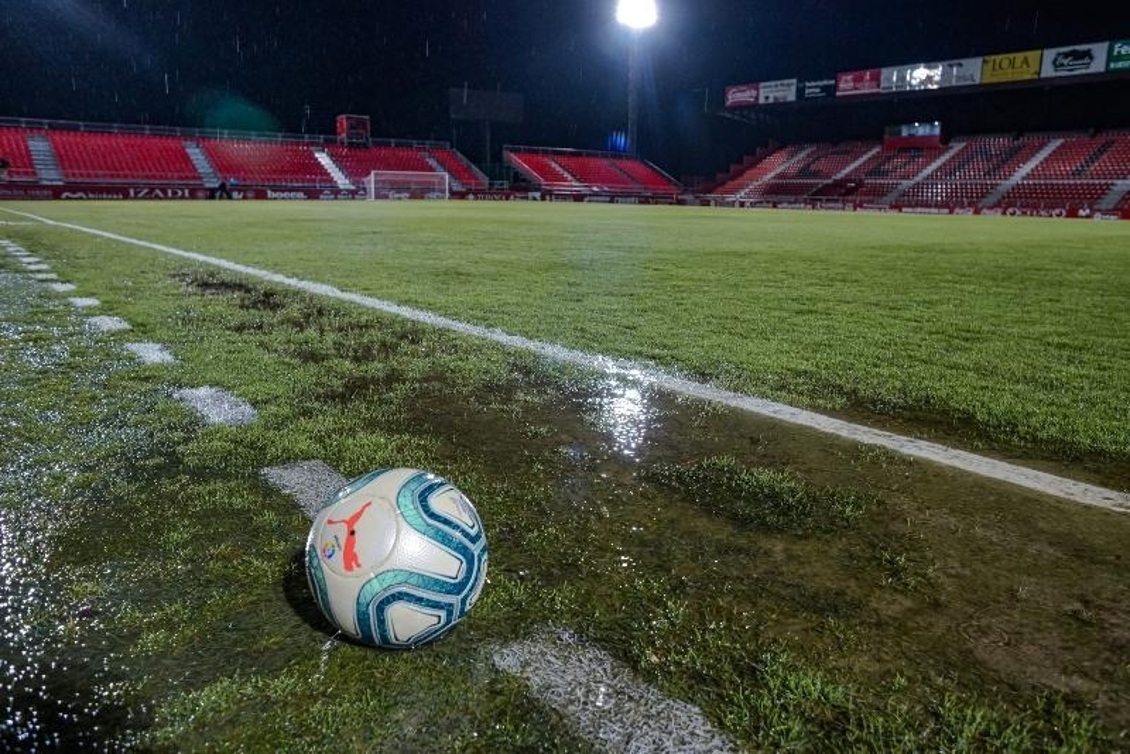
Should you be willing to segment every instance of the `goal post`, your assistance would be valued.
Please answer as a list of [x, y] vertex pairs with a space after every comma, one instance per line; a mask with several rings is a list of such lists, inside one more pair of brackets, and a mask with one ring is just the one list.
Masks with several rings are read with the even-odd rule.
[[381, 171], [372, 171], [366, 180], [367, 200], [450, 199], [450, 176], [445, 172]]

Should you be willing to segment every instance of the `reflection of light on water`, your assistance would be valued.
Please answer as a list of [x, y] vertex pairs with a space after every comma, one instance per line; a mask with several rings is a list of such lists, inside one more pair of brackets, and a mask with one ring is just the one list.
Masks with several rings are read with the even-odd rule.
[[600, 429], [610, 434], [616, 451], [631, 458], [635, 458], [644, 444], [651, 421], [651, 410], [647, 403], [643, 390], [639, 385], [629, 384], [615, 380], [607, 380], [602, 387], [602, 391], [597, 400], [597, 424]]

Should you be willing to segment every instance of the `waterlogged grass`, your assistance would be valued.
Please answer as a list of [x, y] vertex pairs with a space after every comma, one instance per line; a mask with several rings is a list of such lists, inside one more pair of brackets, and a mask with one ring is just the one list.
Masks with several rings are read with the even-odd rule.
[[[662, 395], [407, 322], [63, 231], [19, 226], [4, 232], [22, 243], [136, 329], [90, 340], [63, 305], [32, 305], [20, 316], [50, 329], [67, 348], [42, 335], [7, 343], [3, 384], [23, 397], [0, 402], [0, 426], [13, 429], [0, 460], [37, 486], [0, 502], [34, 542], [63, 596], [38, 613], [37, 626], [60, 625], [58, 654], [113, 669], [79, 689], [116, 688], [104, 737], [155, 750], [406, 751], [586, 751], [565, 720], [529, 698], [522, 683], [493, 669], [491, 651], [551, 624], [566, 627], [605, 649], [670, 696], [700, 706], [710, 720], [746, 750], [1117, 750], [1130, 734], [1130, 667], [1126, 662], [1130, 596], [1124, 561], [1130, 530], [1125, 519], [692, 401]], [[349, 476], [393, 464], [430, 468], [456, 481], [479, 506], [492, 544], [490, 581], [469, 619], [447, 639], [418, 653], [384, 654], [336, 641], [308, 595], [299, 556], [309, 524], [290, 501], [260, 482], [262, 467], [317, 457]], [[175, 387], [223, 386], [257, 406], [261, 420], [247, 428], [206, 428], [168, 396]], [[137, 367], [113, 345], [128, 340], [162, 341], [182, 360], [176, 367]], [[64, 504], [48, 528], [36, 528], [42, 512]]]
[[727, 517], [739, 524], [754, 530], [799, 534], [832, 532], [853, 525], [876, 501], [873, 497], [851, 490], [817, 488], [790, 472], [770, 469], [748, 469], [732, 458], [717, 458], [711, 457], [687, 466], [660, 464], [648, 470], [645, 478], [674, 489], [708, 511]]
[[370, 204], [185, 203], [161, 205], [54, 204], [31, 207], [42, 214], [244, 262], [572, 347], [654, 362], [733, 389], [988, 449], [1058, 460], [1113, 459], [1119, 464], [1113, 478], [1126, 485], [1130, 452], [1130, 305], [1130, 228], [1124, 223], [1069, 223], [993, 218], [936, 218], [628, 207], [492, 205], [466, 203]]

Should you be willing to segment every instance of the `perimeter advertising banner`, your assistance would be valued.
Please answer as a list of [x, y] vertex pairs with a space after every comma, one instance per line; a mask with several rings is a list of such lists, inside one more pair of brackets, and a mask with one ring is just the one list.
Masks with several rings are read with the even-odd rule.
[[1048, 49], [1044, 51], [1041, 78], [1047, 78], [1104, 73], [1107, 69], [1107, 61], [1111, 43], [1101, 42]]
[[759, 104], [767, 104], [788, 103], [797, 101], [798, 79], [791, 79], [766, 82], [761, 82], [759, 86]]
[[1042, 50], [1031, 50], [999, 55], [987, 56], [983, 59], [981, 80], [983, 84], [994, 84], [1038, 79], [1041, 71]]
[[941, 63], [942, 73], [940, 84], [940, 88], [977, 85], [981, 83], [982, 78], [983, 58], [977, 57], [945, 61]]
[[881, 78], [881, 89], [884, 93], [906, 91], [932, 90], [940, 88], [943, 71], [943, 63], [925, 63], [905, 66], [883, 68]]
[[832, 79], [822, 79], [805, 81], [801, 86], [802, 95], [805, 100], [822, 99], [834, 97], [836, 94], [836, 80]]
[[725, 106], [728, 108], [734, 108], [749, 107], [757, 105], [759, 101], [759, 84], [753, 83], [751, 84], [739, 85], [727, 87], [725, 91]]
[[1108, 71], [1113, 72], [1125, 72], [1130, 71], [1130, 39], [1111, 42], [1108, 57]]
[[882, 69], [870, 69], [866, 70], [838, 73], [836, 81], [836, 97], [876, 94], [881, 93], [881, 87]]

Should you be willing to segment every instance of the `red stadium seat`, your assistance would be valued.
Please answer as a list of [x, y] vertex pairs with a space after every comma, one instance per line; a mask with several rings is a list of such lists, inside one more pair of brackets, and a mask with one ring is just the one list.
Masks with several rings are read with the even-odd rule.
[[199, 184], [202, 178], [187, 154], [182, 139], [174, 137], [126, 134], [50, 131], [49, 138], [65, 181], [69, 183], [184, 183]]

